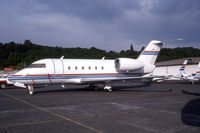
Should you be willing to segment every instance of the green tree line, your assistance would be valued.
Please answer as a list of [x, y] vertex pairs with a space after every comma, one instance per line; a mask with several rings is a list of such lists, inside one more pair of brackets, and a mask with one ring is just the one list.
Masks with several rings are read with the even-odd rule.
[[[61, 58], [59, 57], [63, 56], [66, 58], [70, 58], [91, 59], [100, 59], [105, 56], [106, 59], [114, 59], [120, 57], [135, 58], [139, 57], [138, 56], [144, 48], [144, 47], [139, 51], [134, 50], [132, 45], [131, 44], [130, 49], [126, 50], [122, 50], [119, 52], [111, 51], [107, 51], [95, 48], [96, 47], [86, 48], [79, 48], [81, 47], [73, 48], [64, 48], [56, 46], [57, 47], [43, 46], [35, 44], [34, 44], [29, 40], [25, 40], [23, 44], [19, 43], [12, 42], [6, 43], [0, 43], [0, 70], [6, 67], [12, 67], [15, 69], [20, 69], [24, 67], [37, 60], [47, 58]], [[157, 61], [162, 61], [166, 60], [182, 58], [187, 57], [196, 57], [200, 56], [200, 49], [189, 47], [184, 47], [180, 48], [162, 48]]]

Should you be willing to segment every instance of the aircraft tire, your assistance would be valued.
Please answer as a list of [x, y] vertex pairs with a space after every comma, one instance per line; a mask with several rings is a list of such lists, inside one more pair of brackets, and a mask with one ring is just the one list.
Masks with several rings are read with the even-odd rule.
[[1, 83], [0, 86], [1, 89], [5, 89], [6, 88], [6, 84], [5, 83]]
[[98, 91], [99, 87], [98, 86], [94, 86], [93, 89], [96, 91]]
[[106, 90], [109, 92], [112, 92], [112, 88], [110, 88]]

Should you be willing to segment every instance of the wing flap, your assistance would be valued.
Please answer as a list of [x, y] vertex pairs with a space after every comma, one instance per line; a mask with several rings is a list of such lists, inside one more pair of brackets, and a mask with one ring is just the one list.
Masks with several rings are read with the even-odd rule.
[[140, 77], [118, 77], [104, 78], [87, 78], [81, 79], [81, 83], [103, 83], [115, 81], [130, 80], [140, 80], [145, 79], [152, 80], [152, 79], [156, 77], [154, 76], [142, 76]]

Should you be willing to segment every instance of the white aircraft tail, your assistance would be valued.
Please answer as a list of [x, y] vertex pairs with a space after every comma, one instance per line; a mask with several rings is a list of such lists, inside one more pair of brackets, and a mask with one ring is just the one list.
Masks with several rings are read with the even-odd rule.
[[198, 71], [196, 72], [196, 76], [199, 77], [200, 77], [200, 63], [199, 61], [198, 67]]
[[157, 40], [153, 40], [151, 41], [150, 41], [148, 45], [146, 47], [142, 52], [138, 58], [136, 59], [143, 62], [146, 64], [154, 65], [156, 60], [161, 48], [164, 43], [165, 42], [162, 42]]
[[186, 74], [184, 72], [186, 66], [188, 62], [192, 61], [192, 59], [188, 59], [184, 61], [179, 70], [179, 72], [175, 77], [181, 78], [186, 76]]

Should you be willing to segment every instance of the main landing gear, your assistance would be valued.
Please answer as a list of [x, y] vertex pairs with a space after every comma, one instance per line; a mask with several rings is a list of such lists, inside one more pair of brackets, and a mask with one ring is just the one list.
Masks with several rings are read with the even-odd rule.
[[92, 90], [98, 91], [99, 89], [99, 87], [95, 85], [89, 85], [89, 88]]
[[104, 86], [104, 90], [109, 91], [107, 92], [112, 92], [112, 87], [110, 86]]
[[[99, 87], [95, 85], [89, 85], [89, 87], [91, 90], [95, 90], [95, 91], [99, 90]], [[108, 92], [112, 92], [112, 87], [110, 86], [106, 86], [105, 84], [104, 89], [105, 90]]]
[[33, 85], [27, 85], [28, 90], [30, 95], [33, 95], [34, 94], [34, 90]]

